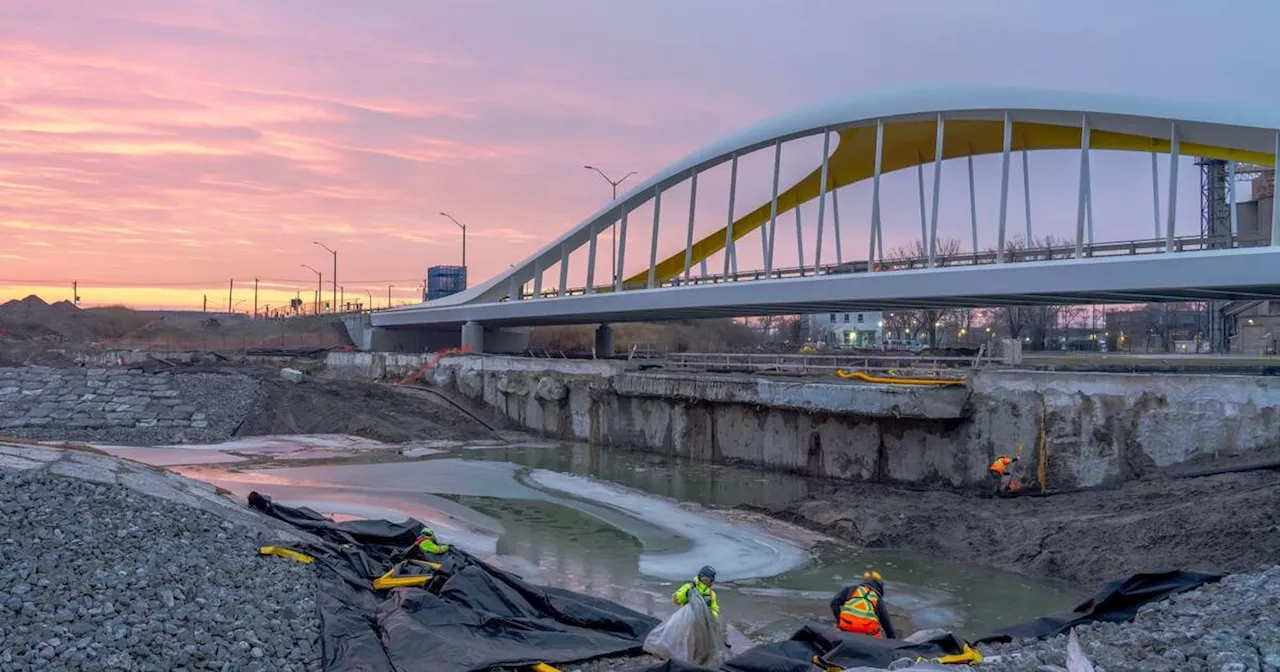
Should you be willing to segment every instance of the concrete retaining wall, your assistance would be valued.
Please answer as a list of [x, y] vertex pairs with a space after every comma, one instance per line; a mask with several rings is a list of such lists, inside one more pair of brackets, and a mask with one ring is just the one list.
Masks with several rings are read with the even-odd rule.
[[626, 371], [616, 362], [464, 356], [443, 358], [427, 380], [488, 404], [522, 426], [554, 436], [721, 462], [737, 462], [831, 478], [976, 486], [988, 483], [987, 467], [995, 456], [1022, 449], [1021, 479], [1028, 482], [1036, 479], [1041, 425], [1045, 431], [1045, 469], [1049, 488], [1091, 487], [1125, 480], [1189, 461], [1246, 456], [1280, 447], [1280, 380], [1267, 377], [983, 371], [974, 374], [969, 388], [918, 389], [833, 382]]

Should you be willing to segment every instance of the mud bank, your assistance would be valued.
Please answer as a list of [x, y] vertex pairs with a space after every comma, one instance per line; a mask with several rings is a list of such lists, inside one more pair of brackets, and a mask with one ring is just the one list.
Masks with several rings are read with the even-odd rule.
[[835, 493], [766, 511], [779, 518], [802, 525], [862, 547], [907, 549], [953, 560], [977, 562], [1029, 575], [1064, 579], [1080, 585], [1093, 585], [1106, 578], [1153, 570], [1163, 565], [1212, 572], [1246, 572], [1280, 557], [1280, 482], [1274, 469], [1187, 479], [1154, 479], [1126, 483], [1114, 489], [1039, 497], [994, 498], [954, 492], [909, 490], [877, 484], [848, 485]]
[[1189, 463], [1251, 458], [1280, 449], [1280, 377], [1171, 374], [1064, 373], [1010, 370], [981, 370], [971, 373], [966, 387], [919, 389], [822, 379], [773, 378], [655, 370], [627, 370], [622, 362], [551, 360], [490, 356], [452, 356], [435, 363], [427, 356], [334, 353], [326, 363], [331, 374], [359, 378], [404, 376], [430, 365], [425, 381], [490, 407], [519, 426], [559, 438], [850, 481], [922, 484], [957, 488], [985, 485], [988, 465], [996, 455], [1022, 452], [1020, 479], [1056, 490], [1113, 485]]

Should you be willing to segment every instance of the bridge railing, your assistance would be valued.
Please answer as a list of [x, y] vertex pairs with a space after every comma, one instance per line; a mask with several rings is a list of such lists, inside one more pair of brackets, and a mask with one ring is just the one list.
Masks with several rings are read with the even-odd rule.
[[[865, 260], [824, 265], [815, 270], [812, 266], [775, 268], [768, 274], [763, 269], [734, 272], [726, 274], [681, 276], [655, 283], [654, 288], [665, 288], [772, 279], [793, 278], [869, 272], [870, 263]], [[1269, 241], [1269, 235], [1263, 233], [1250, 235], [1190, 236], [1175, 238], [1174, 253], [1266, 245]], [[1099, 243], [1083, 246], [1083, 256], [1087, 258], [1116, 257], [1166, 253], [1167, 242], [1163, 239], [1144, 239], [1140, 240]], [[1023, 263], [1073, 259], [1075, 255], [1074, 243], [1042, 247], [1006, 250], [1003, 263]], [[937, 267], [960, 267], [999, 264], [995, 250], [959, 253], [935, 259]], [[874, 263], [874, 273], [928, 268], [928, 257], [879, 260]], [[563, 296], [580, 296], [588, 294], [604, 294], [616, 291], [614, 284], [599, 284], [589, 288], [583, 287], [567, 288]], [[622, 282], [622, 291], [648, 289], [647, 281]], [[539, 298], [554, 298], [562, 295], [555, 289], [543, 289]], [[521, 297], [523, 301], [535, 298], [535, 293], [525, 291]]]
[[834, 374], [838, 370], [856, 370], [872, 374], [907, 375], [918, 377], [937, 377], [943, 373], [953, 376], [960, 370], [972, 369], [991, 361], [984, 348], [974, 357], [901, 354], [870, 354], [856, 355], [729, 353], [670, 353], [666, 355], [667, 361], [673, 364], [711, 370], [774, 372], [797, 374]]

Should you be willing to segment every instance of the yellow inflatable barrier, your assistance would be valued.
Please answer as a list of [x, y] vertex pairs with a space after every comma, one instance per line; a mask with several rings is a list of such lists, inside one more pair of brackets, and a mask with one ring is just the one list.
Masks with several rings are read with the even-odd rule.
[[309, 564], [313, 562], [313, 557], [281, 546], [264, 546], [259, 548], [259, 554], [264, 555], [275, 555], [281, 557], [293, 559], [304, 564]]
[[857, 380], [868, 383], [883, 384], [929, 386], [942, 386], [963, 385], [966, 381], [962, 379], [922, 378], [908, 378], [873, 376], [861, 371], [851, 371], [839, 368], [836, 373], [838, 378]]
[[529, 668], [533, 672], [560, 672], [560, 670], [549, 665], [544, 663], [536, 663]]

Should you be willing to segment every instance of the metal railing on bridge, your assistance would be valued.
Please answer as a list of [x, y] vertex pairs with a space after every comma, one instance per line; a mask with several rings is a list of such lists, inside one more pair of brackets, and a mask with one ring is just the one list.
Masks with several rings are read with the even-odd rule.
[[719, 372], [777, 373], [795, 375], [833, 375], [840, 370], [854, 370], [874, 374], [909, 377], [953, 377], [958, 373], [976, 368], [992, 360], [984, 346], [975, 356], [932, 356], [907, 353], [897, 354], [774, 354], [748, 353], [668, 353], [665, 358], [669, 364]]
[[[665, 288], [784, 278], [810, 277], [824, 275], [896, 271], [929, 268], [928, 257], [877, 260], [871, 269], [868, 260], [821, 265], [817, 270], [810, 266], [776, 268], [767, 273], [763, 270], [738, 271], [729, 274], [693, 275], [656, 282], [654, 288]], [[1000, 262], [994, 250], [960, 253], [937, 257], [934, 267], [960, 267], [990, 265], [997, 263], [1020, 263], [1075, 259], [1074, 243], [1060, 245], [1006, 250]], [[1208, 236], [1200, 235], [1175, 238], [1174, 252], [1215, 250], [1267, 245], [1270, 235], [1264, 234]], [[1167, 253], [1167, 241], [1163, 239], [1140, 240], [1086, 244], [1083, 249], [1085, 258], [1118, 257]], [[580, 296], [593, 293], [602, 294], [614, 292], [616, 287], [612, 283], [596, 285], [590, 289], [579, 287], [566, 289], [564, 296]], [[647, 281], [622, 282], [622, 291], [648, 289]], [[543, 289], [540, 298], [555, 298], [562, 295], [555, 289]], [[534, 292], [522, 293], [522, 301], [535, 298]]]

